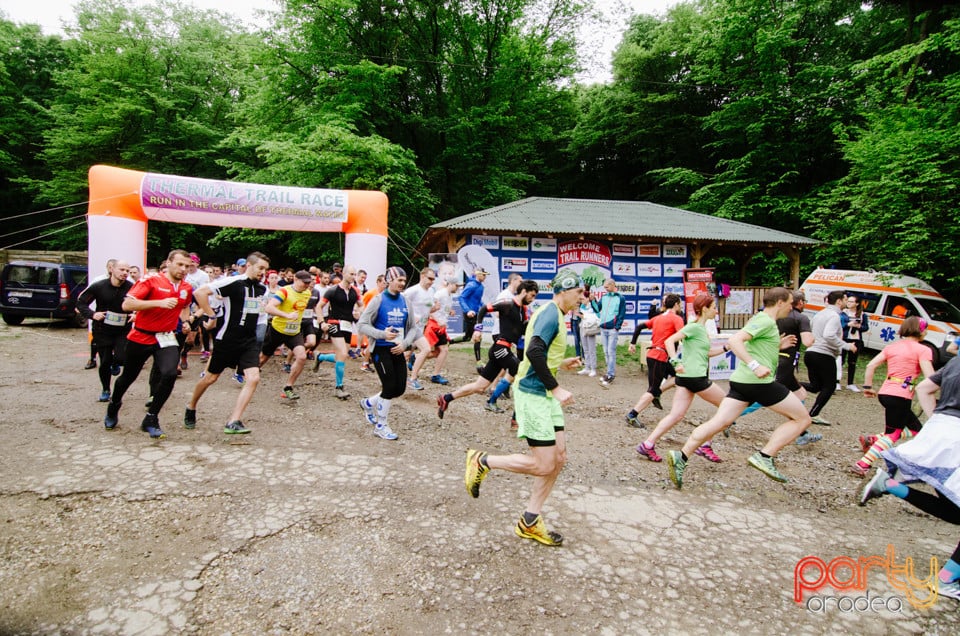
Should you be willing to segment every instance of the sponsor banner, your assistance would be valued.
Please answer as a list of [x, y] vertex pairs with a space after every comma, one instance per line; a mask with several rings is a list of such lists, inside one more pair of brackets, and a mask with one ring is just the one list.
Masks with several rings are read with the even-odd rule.
[[620, 333], [632, 334], [636, 325], [636, 321], [632, 319], [625, 319], [623, 323], [621, 328]]
[[539, 294], [552, 294], [552, 279], [547, 279], [538, 278], [534, 279], [531, 279], [538, 283], [539, 289]]
[[[731, 351], [719, 356], [715, 356], [709, 359], [709, 368], [708, 377], [712, 380], [728, 380], [732, 374], [736, 367], [737, 361], [735, 354]], [[712, 345], [722, 345], [726, 340], [713, 340]]]
[[632, 314], [636, 313], [636, 305], [637, 305], [636, 301], [625, 301], [625, 309], [627, 314]]
[[663, 277], [682, 277], [685, 266], [682, 264], [672, 264], [668, 263], [663, 265]]
[[557, 243], [556, 239], [550, 238], [542, 238], [536, 237], [532, 239], [531, 246], [532, 251], [556, 253], [557, 249]]
[[633, 281], [617, 281], [616, 284], [617, 289], [621, 294], [634, 296], [637, 295], [637, 283]]
[[609, 268], [612, 260], [610, 250], [605, 244], [589, 240], [569, 241], [558, 244], [558, 261], [560, 266], [577, 263], [586, 263], [600, 266], [604, 268]]
[[615, 262], [613, 265], [613, 275], [636, 277], [636, 268], [634, 263]]
[[663, 287], [663, 294], [676, 294], [682, 296], [684, 291], [683, 283], [666, 283]]
[[502, 250], [523, 251], [529, 251], [529, 238], [525, 237], [502, 237]]
[[632, 257], [636, 256], [636, 246], [627, 244], [617, 243], [613, 243], [612, 248], [612, 252], [614, 256], [627, 256]]
[[637, 275], [640, 277], [659, 277], [663, 276], [662, 266], [658, 263], [637, 263]]
[[525, 258], [507, 257], [503, 257], [501, 260], [501, 271], [506, 272], [518, 271], [519, 272], [525, 272], [529, 270], [528, 263], [529, 259]]
[[663, 245], [663, 258], [686, 258], [687, 254], [687, 245]]
[[496, 236], [474, 235], [471, 238], [471, 244], [488, 249], [493, 249], [495, 250], [500, 249], [500, 237]]
[[713, 276], [714, 271], [711, 267], [706, 269], [687, 269], [685, 276], [685, 280], [691, 282], [705, 282], [709, 283], [714, 281]]
[[556, 273], [557, 267], [555, 259], [544, 259], [532, 258], [530, 262], [530, 272], [539, 272]]
[[661, 285], [658, 283], [640, 283], [639, 290], [639, 295], [644, 295], [661, 296], [662, 292], [661, 289]]
[[646, 245], [638, 245], [638, 256], [643, 257], [660, 257], [660, 245]]

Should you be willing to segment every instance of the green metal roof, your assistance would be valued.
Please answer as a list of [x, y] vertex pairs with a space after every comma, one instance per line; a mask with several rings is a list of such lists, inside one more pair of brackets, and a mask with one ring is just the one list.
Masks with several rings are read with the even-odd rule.
[[816, 245], [818, 241], [802, 236], [740, 222], [647, 202], [549, 198], [533, 197], [469, 214], [432, 225], [430, 229], [499, 234], [509, 233], [622, 237], [633, 239], [705, 240], [714, 243], [738, 243]]

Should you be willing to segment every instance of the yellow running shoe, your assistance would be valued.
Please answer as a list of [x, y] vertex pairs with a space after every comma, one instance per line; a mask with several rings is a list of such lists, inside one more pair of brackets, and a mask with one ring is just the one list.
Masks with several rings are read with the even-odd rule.
[[468, 449], [466, 456], [465, 479], [465, 485], [468, 493], [474, 498], [478, 498], [480, 485], [490, 470], [481, 460], [487, 456], [487, 453], [478, 450]]
[[561, 546], [564, 538], [558, 533], [547, 530], [544, 522], [542, 516], [538, 515], [534, 523], [528, 527], [525, 523], [522, 514], [515, 529], [516, 535], [522, 538], [531, 539], [548, 546]]

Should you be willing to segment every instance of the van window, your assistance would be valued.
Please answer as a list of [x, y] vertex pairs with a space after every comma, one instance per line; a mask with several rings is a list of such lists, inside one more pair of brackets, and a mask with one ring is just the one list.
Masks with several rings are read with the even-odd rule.
[[87, 276], [85, 271], [73, 269], [66, 269], [65, 272], [66, 282], [70, 288], [80, 285], [85, 285]]
[[857, 297], [864, 313], [876, 313], [881, 296], [879, 293], [865, 292], [858, 290], [845, 290], [845, 295], [853, 295]]
[[919, 313], [915, 306], [907, 299], [902, 297], [890, 296], [886, 300], [882, 314], [898, 318], [906, 318], [912, 316], [918, 316]]
[[917, 300], [921, 306], [932, 320], [955, 323], [960, 322], [960, 309], [941, 299], [922, 297], [918, 297]]
[[11, 265], [7, 270], [7, 281], [30, 285], [59, 285], [59, 280], [58, 272], [56, 268], [52, 268], [21, 265]]

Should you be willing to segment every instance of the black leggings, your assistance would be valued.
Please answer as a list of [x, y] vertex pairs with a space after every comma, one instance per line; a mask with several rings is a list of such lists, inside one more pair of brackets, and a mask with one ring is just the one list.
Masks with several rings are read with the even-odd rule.
[[153, 399], [148, 412], [154, 415], [158, 414], [172, 392], [177, 376], [177, 369], [179, 362], [179, 348], [174, 346], [162, 348], [157, 345], [145, 345], [128, 341], [126, 348], [126, 362], [123, 372], [116, 381], [111, 401], [118, 409], [122, 403], [122, 398], [141, 372], [147, 360], [152, 357], [154, 369], [160, 375], [156, 386], [151, 382], [151, 391]]
[[126, 338], [125, 334], [117, 337], [114, 343], [94, 340], [94, 347], [100, 362], [98, 371], [99, 377], [103, 391], [109, 391], [111, 380], [111, 368], [114, 364], [123, 366], [125, 360]]
[[[934, 495], [910, 488], [905, 501], [924, 512], [952, 524], [960, 525], [960, 508], [939, 491]], [[960, 542], [950, 558], [955, 562], [960, 563]]]
[[378, 346], [373, 349], [371, 360], [378, 374], [382, 388], [380, 397], [384, 399], [392, 399], [404, 395], [407, 379], [407, 365], [403, 354], [394, 354], [390, 351], [393, 346]]
[[836, 389], [836, 358], [830, 355], [807, 350], [804, 356], [804, 362], [808, 369], [809, 382], [802, 383], [803, 387], [809, 392], [817, 394], [817, 398], [809, 412], [810, 416], [817, 416], [829, 401]]
[[843, 350], [841, 355], [842, 361], [842, 365], [846, 364], [847, 370], [847, 384], [850, 385], [855, 383], [855, 375], [857, 363], [859, 355], [859, 350], [862, 349], [863, 345], [862, 341], [856, 340], [845, 340], [845, 342], [851, 342], [856, 343], [857, 351]]

